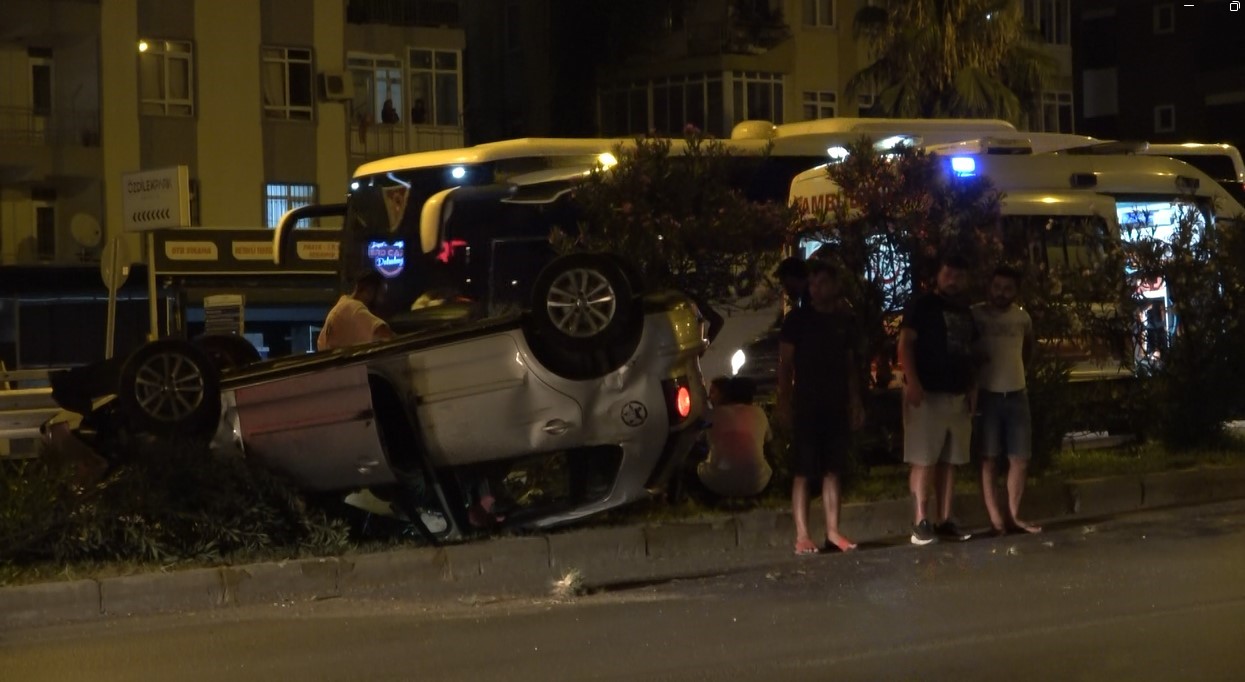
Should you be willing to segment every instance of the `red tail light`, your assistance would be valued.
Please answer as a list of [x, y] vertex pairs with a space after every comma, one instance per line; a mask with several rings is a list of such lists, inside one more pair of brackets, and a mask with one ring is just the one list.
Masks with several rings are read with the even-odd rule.
[[685, 386], [679, 386], [676, 395], [676, 409], [678, 416], [682, 419], [687, 418], [691, 411], [692, 401], [690, 390]]

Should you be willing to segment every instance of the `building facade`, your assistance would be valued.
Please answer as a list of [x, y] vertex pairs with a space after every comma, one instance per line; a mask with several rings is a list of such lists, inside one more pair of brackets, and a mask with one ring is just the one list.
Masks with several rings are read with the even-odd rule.
[[[462, 69], [465, 35], [453, 0], [7, 0], [0, 23], [0, 280], [0, 346], [9, 365], [29, 364], [15, 348], [46, 348], [52, 338], [75, 337], [69, 328], [82, 315], [34, 310], [73, 298], [86, 305], [107, 298], [97, 265], [106, 244], [120, 237], [131, 261], [145, 260], [139, 235], [124, 232], [122, 177], [128, 173], [186, 165], [188, 169], [192, 227], [270, 229], [287, 209], [311, 202], [343, 200], [353, 168], [365, 161], [398, 153], [462, 146]], [[23, 273], [26, 267], [54, 268], [64, 274], [35, 286]], [[37, 331], [28, 322], [36, 318], [53, 321]], [[82, 282], [68, 291], [57, 288], [59, 282]]]
[[[648, 53], [612, 71], [601, 85], [598, 110], [601, 133], [609, 135], [651, 132], [677, 134], [689, 123], [717, 136], [728, 135], [734, 125], [749, 118], [784, 123], [840, 116], [868, 116], [874, 101], [870, 92], [856, 93], [850, 100], [845, 86], [852, 76], [871, 62], [865, 46], [853, 36], [853, 22], [858, 10], [876, 0], [693, 0], [672, 3], [649, 45]], [[1039, 103], [1022, 124], [1035, 131], [1074, 132], [1070, 0], [1013, 0], [1022, 6], [1027, 21], [1056, 68]]]
[[1245, 26], [1245, 10], [1233, 10], [1230, 1], [1186, 3], [1157, 0], [1080, 0], [1074, 22], [1076, 88], [1079, 94], [1078, 133], [1113, 139], [1137, 139], [1155, 142], [1230, 142], [1240, 147], [1245, 141], [1240, 122], [1245, 116], [1245, 56], [1237, 47], [1240, 27]]

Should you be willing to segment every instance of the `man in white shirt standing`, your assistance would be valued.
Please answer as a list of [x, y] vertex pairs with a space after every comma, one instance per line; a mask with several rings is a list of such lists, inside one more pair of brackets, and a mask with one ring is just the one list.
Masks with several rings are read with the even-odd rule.
[[328, 314], [317, 340], [317, 350], [323, 351], [393, 338], [394, 334], [387, 323], [369, 310], [377, 303], [385, 288], [385, 282], [382, 276], [374, 271], [369, 271], [356, 280], [351, 294], [342, 296]]
[[[978, 376], [980, 421], [979, 428], [982, 457], [982, 486], [984, 502], [995, 534], [1040, 532], [1041, 528], [1021, 520], [1018, 514], [1031, 452], [1031, 420], [1024, 372], [1034, 350], [1034, 335], [1030, 315], [1015, 304], [1020, 282], [1020, 272], [1007, 266], [1001, 266], [995, 270], [990, 284], [988, 301], [974, 305], [971, 310], [978, 328], [983, 360]], [[1008, 457], [1007, 492], [1007, 508], [1001, 509], [995, 483], [997, 460]]]

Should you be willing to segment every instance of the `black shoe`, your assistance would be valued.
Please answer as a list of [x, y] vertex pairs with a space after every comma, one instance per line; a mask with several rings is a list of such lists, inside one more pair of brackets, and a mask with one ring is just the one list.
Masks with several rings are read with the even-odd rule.
[[936, 535], [940, 538], [956, 541], [965, 541], [971, 538], [972, 534], [965, 531], [958, 526], [951, 518], [933, 527]]
[[926, 545], [936, 541], [937, 538], [933, 528], [928, 520], [921, 520], [918, 524], [914, 524], [910, 540], [912, 544], [920, 546]]

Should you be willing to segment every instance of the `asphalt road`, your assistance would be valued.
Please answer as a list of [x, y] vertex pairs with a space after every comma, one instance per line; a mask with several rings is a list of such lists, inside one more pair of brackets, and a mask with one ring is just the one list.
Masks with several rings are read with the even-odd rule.
[[1043, 535], [975, 540], [958, 545], [870, 547], [854, 554], [792, 558], [765, 569], [651, 586], [613, 589], [569, 600], [480, 600], [439, 604], [349, 600], [128, 619], [0, 634], [0, 680], [40, 681], [183, 680], [495, 680], [670, 679], [755, 680], [1245, 680], [1245, 501], [1051, 527]]

